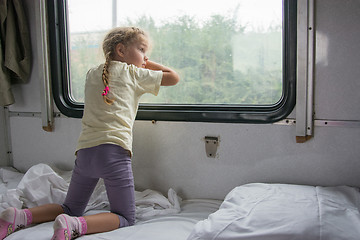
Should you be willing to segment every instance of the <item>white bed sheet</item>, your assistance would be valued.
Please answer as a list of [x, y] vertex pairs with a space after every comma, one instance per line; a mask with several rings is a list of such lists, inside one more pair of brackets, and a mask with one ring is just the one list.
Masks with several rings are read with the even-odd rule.
[[[134, 226], [122, 228], [109, 232], [102, 233], [83, 236], [77, 239], [90, 240], [145, 240], [156, 240], [185, 240], [187, 238], [197, 222], [206, 218], [210, 214], [214, 212], [219, 208], [221, 201], [215, 200], [186, 200], [181, 203], [181, 212], [176, 214], [171, 214], [164, 216], [155, 216], [150, 219], [138, 221]], [[7, 237], [6, 240], [47, 240], [51, 239], [53, 232], [52, 228], [53, 222], [48, 222], [24, 229], [14, 233]], [[93, 210], [87, 213], [91, 214], [102, 211]]]
[[[148, 190], [136, 193], [137, 221], [134, 226], [118, 229], [114, 231], [84, 236], [80, 239], [125, 240], [152, 239], [193, 240], [230, 239], [283, 240], [360, 240], [360, 189], [346, 186], [328, 187], [278, 184], [253, 183], [236, 187], [227, 195], [224, 201], [214, 200], [189, 200], [183, 201], [177, 197], [177, 193], [170, 188], [167, 198], [156, 191]], [[8, 206], [20, 206], [31, 207], [42, 203], [62, 201], [66, 194], [67, 185], [70, 177], [69, 173], [56, 174], [48, 165], [39, 164], [23, 175], [10, 168], [0, 170], [0, 211]], [[52, 227], [54, 223], [50, 222], [30, 227], [12, 234], [5, 240], [41, 240], [50, 239], [53, 233]], [[86, 213], [91, 214], [104, 211], [104, 206], [108, 205], [104, 188], [100, 185], [96, 190], [95, 196], [91, 200]]]
[[[19, 173], [11, 169], [0, 169], [0, 212], [8, 207], [23, 208], [30, 208], [41, 205], [51, 203], [55, 203], [62, 204], [65, 199], [71, 176], [71, 171], [62, 171], [56, 170], [45, 164], [39, 164], [33, 166], [24, 174]], [[141, 220], [155, 216], [171, 214], [180, 212], [180, 205], [181, 199], [171, 187], [168, 191], [167, 197], [156, 191], [148, 189], [135, 192], [136, 218]], [[102, 180], [100, 180], [95, 189], [86, 208], [86, 211], [95, 210], [101, 210], [108, 209], [109, 205], [105, 188]]]
[[[118, 229], [114, 231], [90, 235], [83, 236], [78, 239], [126, 240], [155, 239], [160, 240], [164, 239], [184, 240], [187, 238], [197, 222], [206, 218], [218, 209], [222, 201], [216, 200], [190, 200], [182, 201], [172, 189], [169, 189], [167, 198], [154, 190], [147, 190], [140, 192], [136, 192], [136, 202], [137, 220], [134, 226]], [[43, 164], [33, 166], [26, 174], [19, 173], [15, 169], [5, 168], [0, 168], [0, 212], [10, 206], [21, 208], [22, 206], [31, 207], [50, 202], [60, 203], [65, 196], [70, 176], [70, 172], [56, 172], [48, 166]], [[6, 240], [46, 240], [51, 239], [53, 232], [53, 221], [41, 224], [32, 226], [14, 233], [7, 237]], [[103, 186], [100, 183], [95, 190], [98, 193], [93, 195], [87, 208], [86, 215], [102, 212], [105, 212], [108, 204]]]

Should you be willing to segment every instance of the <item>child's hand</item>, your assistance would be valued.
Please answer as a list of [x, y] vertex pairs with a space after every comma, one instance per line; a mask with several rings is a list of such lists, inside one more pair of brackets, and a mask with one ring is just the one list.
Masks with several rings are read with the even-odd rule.
[[170, 86], [175, 85], [179, 82], [180, 78], [178, 74], [175, 71], [168, 67], [164, 66], [160, 64], [147, 59], [145, 68], [152, 70], [159, 70], [163, 72], [163, 76], [161, 84], [163, 86]]
[[144, 67], [145, 69], [148, 62], [149, 58], [145, 56], [144, 61], [144, 63], [142, 65], [143, 69]]

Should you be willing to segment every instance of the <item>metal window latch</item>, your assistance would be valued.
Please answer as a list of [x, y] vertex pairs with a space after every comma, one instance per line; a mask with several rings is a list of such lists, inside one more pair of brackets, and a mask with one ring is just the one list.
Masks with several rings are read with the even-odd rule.
[[219, 145], [219, 138], [217, 137], [212, 137], [206, 136], [204, 140], [205, 140], [205, 148], [207, 156], [207, 157], [211, 158], [215, 158], [216, 156], [217, 149]]

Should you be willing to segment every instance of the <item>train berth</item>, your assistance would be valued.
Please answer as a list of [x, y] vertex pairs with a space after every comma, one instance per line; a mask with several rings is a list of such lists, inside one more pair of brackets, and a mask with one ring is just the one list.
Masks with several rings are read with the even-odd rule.
[[[198, 199], [182, 200], [173, 189], [169, 189], [167, 197], [153, 190], [147, 190], [136, 193], [136, 214], [137, 220], [134, 226], [122, 228], [108, 232], [82, 236], [81, 239], [104, 239], [108, 240], [139, 239], [186, 239], [191, 240], [226, 239], [264, 239], [335, 240], [341, 239], [354, 240], [359, 239], [360, 233], [360, 192], [358, 188], [344, 186], [328, 187], [282, 184], [251, 183], [236, 187], [228, 193], [224, 200]], [[0, 210], [10, 206], [19, 208], [35, 206], [48, 203], [61, 203], [65, 197], [71, 171], [55, 171], [46, 164], [38, 164], [31, 168], [24, 174], [15, 171], [10, 168], [0, 168], [1, 186], [1, 201]], [[13, 240], [40, 239], [50, 239], [53, 233], [53, 221], [44, 224], [34, 225], [10, 235], [5, 239]], [[100, 182], [96, 188], [87, 208], [86, 215], [107, 211], [108, 203], [104, 187]]]

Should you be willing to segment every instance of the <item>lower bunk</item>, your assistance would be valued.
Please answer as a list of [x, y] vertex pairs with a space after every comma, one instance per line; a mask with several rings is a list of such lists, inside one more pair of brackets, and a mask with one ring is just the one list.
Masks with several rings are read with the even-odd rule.
[[[235, 187], [223, 200], [197, 199], [183, 200], [170, 188], [167, 197], [153, 190], [147, 190], [136, 193], [136, 224], [130, 227], [120, 228], [114, 231], [82, 236], [77, 239], [108, 240], [166, 239], [183, 240], [237, 239], [286, 240], [291, 239], [298, 240], [360, 240], [360, 192], [358, 188], [346, 186], [325, 187], [284, 184], [251, 183]], [[10, 168], [0, 168], [0, 212], [9, 207], [26, 208], [48, 203], [61, 203], [65, 197], [71, 173], [67, 172], [55, 171], [47, 165], [41, 164], [32, 167], [24, 175]], [[34, 240], [51, 239], [53, 232], [53, 222], [31, 226], [13, 233], [4, 239], [11, 240]], [[88, 205], [86, 215], [107, 211], [108, 204], [104, 187], [100, 182]]]

